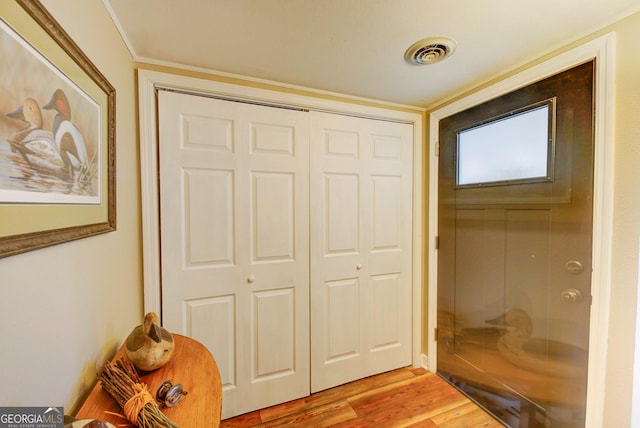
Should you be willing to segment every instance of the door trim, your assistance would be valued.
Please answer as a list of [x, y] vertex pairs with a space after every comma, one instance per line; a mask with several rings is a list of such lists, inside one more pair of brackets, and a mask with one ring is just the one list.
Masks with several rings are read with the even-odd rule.
[[[412, 273], [412, 363], [414, 367], [421, 367], [425, 356], [422, 352], [423, 323], [422, 319], [423, 303], [423, 149], [424, 109], [415, 108], [416, 113], [394, 109], [391, 103], [389, 109], [284, 92], [167, 73], [140, 69], [138, 73], [141, 181], [144, 302], [144, 313], [153, 311], [161, 315], [161, 285], [159, 225], [159, 200], [157, 152], [157, 106], [156, 93], [157, 87], [229, 98], [235, 100], [273, 104], [368, 118], [413, 124], [413, 182]], [[375, 102], [381, 106], [385, 103]]]
[[[593, 233], [593, 244], [592, 301], [590, 317], [589, 354], [586, 412], [586, 427], [599, 427], [603, 425], [604, 390], [602, 383], [606, 373], [607, 341], [608, 332], [611, 271], [611, 240], [613, 224], [614, 134], [614, 103], [615, 33], [609, 33], [550, 59], [434, 111], [429, 114], [429, 145], [428, 149], [429, 169], [428, 255], [428, 310], [427, 331], [432, 332], [437, 325], [437, 253], [435, 245], [438, 223], [437, 213], [438, 205], [438, 157], [436, 153], [439, 138], [438, 133], [440, 120], [479, 104], [595, 58], [596, 62], [595, 83], [595, 111]], [[437, 361], [435, 336], [430, 335], [428, 339], [428, 368], [435, 373]]]

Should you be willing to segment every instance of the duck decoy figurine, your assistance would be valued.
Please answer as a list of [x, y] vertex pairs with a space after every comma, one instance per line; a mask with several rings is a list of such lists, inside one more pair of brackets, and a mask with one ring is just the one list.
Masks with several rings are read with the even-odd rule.
[[75, 170], [78, 170], [81, 175], [86, 174], [89, 166], [86, 147], [83, 136], [80, 131], [71, 121], [71, 108], [68, 99], [63, 90], [57, 89], [53, 94], [49, 102], [42, 107], [47, 110], [55, 110], [57, 113], [53, 120], [52, 127], [54, 140], [64, 164], [65, 169], [70, 179], [74, 179]]
[[19, 153], [31, 169], [38, 172], [54, 173], [59, 171], [63, 163], [60, 157], [51, 132], [43, 129], [43, 120], [41, 110], [36, 100], [32, 98], [28, 98], [24, 100], [23, 104], [13, 111], [6, 114], [7, 117], [19, 120], [27, 124], [27, 127], [21, 129], [8, 139], [12, 152]]
[[585, 375], [587, 356], [586, 351], [573, 345], [548, 339], [532, 337], [533, 323], [529, 313], [519, 308], [508, 309], [503, 315], [485, 322], [489, 324], [505, 326], [509, 329], [497, 341], [498, 352], [507, 360], [514, 365], [527, 370], [551, 376], [565, 378], [573, 378]]
[[171, 358], [174, 348], [174, 341], [172, 336], [167, 330], [160, 326], [160, 322], [158, 317], [154, 312], [150, 312], [145, 315], [143, 323], [135, 328], [126, 339], [125, 346], [125, 352], [127, 356], [137, 369], [144, 371], [151, 371], [161, 367], [167, 363]]

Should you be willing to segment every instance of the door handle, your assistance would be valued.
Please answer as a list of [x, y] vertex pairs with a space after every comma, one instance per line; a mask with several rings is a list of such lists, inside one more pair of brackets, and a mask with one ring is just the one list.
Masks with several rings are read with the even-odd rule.
[[561, 296], [564, 302], [567, 303], [576, 303], [581, 302], [583, 298], [582, 293], [578, 290], [574, 288], [570, 288], [563, 291], [562, 290]]

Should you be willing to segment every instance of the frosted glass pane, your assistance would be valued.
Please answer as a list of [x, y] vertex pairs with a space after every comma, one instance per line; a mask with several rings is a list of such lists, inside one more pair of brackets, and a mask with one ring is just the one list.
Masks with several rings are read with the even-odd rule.
[[540, 178], [546, 179], [549, 175], [550, 138], [549, 133], [549, 104], [459, 132], [458, 137], [458, 146], [457, 185], [468, 185]]

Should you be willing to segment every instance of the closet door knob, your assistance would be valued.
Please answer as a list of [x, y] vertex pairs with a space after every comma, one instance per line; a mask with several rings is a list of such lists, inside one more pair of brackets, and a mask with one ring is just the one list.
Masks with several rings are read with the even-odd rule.
[[356, 268], [357, 270], [361, 270], [362, 268], [362, 264], [358, 263], [357, 265], [356, 263]]
[[247, 277], [247, 282], [249, 283], [253, 283], [255, 280], [255, 276], [253, 275], [251, 275]]

